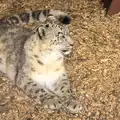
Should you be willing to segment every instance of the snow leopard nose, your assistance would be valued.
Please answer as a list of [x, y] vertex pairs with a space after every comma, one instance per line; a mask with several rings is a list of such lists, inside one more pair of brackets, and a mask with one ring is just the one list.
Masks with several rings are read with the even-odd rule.
[[70, 38], [68, 41], [70, 46], [72, 47], [74, 44], [74, 43]]
[[71, 48], [74, 44], [72, 43], [70, 43]]
[[72, 37], [68, 37], [67, 40], [68, 44], [72, 47], [74, 43], [72, 39], [70, 38]]

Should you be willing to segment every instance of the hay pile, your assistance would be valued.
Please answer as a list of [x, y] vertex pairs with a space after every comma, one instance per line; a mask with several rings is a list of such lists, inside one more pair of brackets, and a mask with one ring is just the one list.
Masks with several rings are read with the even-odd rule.
[[47, 8], [62, 9], [70, 12], [72, 19], [72, 24], [70, 25], [70, 29], [71, 35], [75, 43], [74, 47], [73, 52], [66, 61], [66, 65], [69, 76], [73, 90], [76, 96], [81, 100], [81, 104], [83, 105], [84, 109], [80, 114], [73, 117], [70, 116], [65, 113], [57, 113], [52, 114], [47, 112], [37, 105], [34, 105], [33, 101], [28, 98], [21, 92], [16, 88], [10, 89], [8, 82], [4, 79], [0, 78], [0, 104], [3, 104], [3, 106], [0, 106], [0, 120], [119, 120], [120, 118], [120, 57], [120, 15], [116, 15], [111, 17], [104, 17], [105, 12], [102, 9], [97, 0], [16, 0], [0, 0], [0, 17], [29, 9], [42, 9]]

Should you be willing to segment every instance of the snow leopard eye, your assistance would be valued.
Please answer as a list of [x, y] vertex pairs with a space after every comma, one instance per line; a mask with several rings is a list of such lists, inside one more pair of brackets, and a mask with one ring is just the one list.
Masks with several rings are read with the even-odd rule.
[[48, 28], [49, 26], [49, 24], [46, 24], [45, 27]]

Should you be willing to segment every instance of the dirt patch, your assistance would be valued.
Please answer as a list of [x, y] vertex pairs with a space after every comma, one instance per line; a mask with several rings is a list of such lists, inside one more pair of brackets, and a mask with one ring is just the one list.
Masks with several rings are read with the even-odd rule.
[[115, 15], [111, 17], [104, 17], [105, 12], [104, 11], [97, 0], [16, 0], [0, 0], [0, 17], [12, 14], [13, 13], [31, 9], [33, 10], [38, 9], [54, 8], [55, 9], [62, 9], [70, 12], [72, 19], [72, 23], [70, 26], [70, 32], [72, 37], [75, 42], [73, 52], [66, 61], [66, 65], [69, 76], [73, 90], [76, 96], [81, 100], [81, 104], [84, 106], [84, 110], [80, 114], [75, 117], [72, 117], [63, 112], [48, 113], [48, 112], [42, 109], [39, 105], [35, 105], [33, 101], [24, 95], [22, 92], [15, 88], [11, 89], [9, 84], [7, 80], [0, 78], [0, 120], [119, 120], [120, 118], [120, 57], [120, 15]]

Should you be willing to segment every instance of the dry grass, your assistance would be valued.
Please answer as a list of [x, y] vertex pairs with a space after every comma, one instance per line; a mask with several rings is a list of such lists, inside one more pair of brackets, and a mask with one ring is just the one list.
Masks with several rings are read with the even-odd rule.
[[0, 79], [0, 103], [2, 106], [0, 104], [0, 120], [119, 120], [120, 118], [120, 57], [120, 15], [116, 15], [111, 17], [104, 17], [104, 12], [99, 4], [98, 0], [0, 0], [0, 17], [10, 14], [14, 12], [23, 11], [27, 9], [38, 9], [53, 8], [62, 9], [70, 12], [73, 19], [71, 26], [70, 24], [70, 29], [72, 37], [75, 43], [73, 52], [71, 56], [66, 60], [67, 68], [69, 76], [73, 89], [74, 93], [78, 96], [81, 101], [81, 103], [84, 107], [84, 111], [83, 111], [76, 117], [72, 117], [64, 113], [48, 113], [39, 106], [34, 104], [30, 99], [25, 97], [25, 95], [17, 89], [10, 89], [8, 82], [4, 79]]

